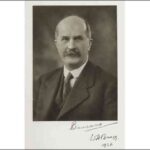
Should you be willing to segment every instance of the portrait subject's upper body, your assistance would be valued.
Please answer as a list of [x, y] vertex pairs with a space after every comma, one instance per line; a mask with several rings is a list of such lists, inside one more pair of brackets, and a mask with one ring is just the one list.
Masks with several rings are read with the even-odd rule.
[[87, 121], [94, 120], [117, 120], [117, 79], [105, 71], [101, 68], [95, 65], [89, 61], [89, 50], [90, 52], [92, 42], [90, 26], [85, 20], [80, 17], [76, 16], [69, 16], [60, 21], [56, 27], [55, 38], [55, 43], [59, 54], [64, 66], [42, 76], [40, 78], [36, 84], [34, 84], [33, 113], [33, 121], [47, 121], [64, 120], [62, 121], [79, 120]]

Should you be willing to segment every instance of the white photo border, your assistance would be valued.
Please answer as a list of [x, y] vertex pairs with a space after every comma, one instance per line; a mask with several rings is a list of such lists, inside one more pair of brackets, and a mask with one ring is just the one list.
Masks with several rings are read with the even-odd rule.
[[[26, 84], [25, 107], [25, 148], [36, 149], [105, 149], [103, 148], [109, 149], [124, 148], [124, 109], [125, 111], [124, 104], [124, 48], [125, 50], [124, 43], [124, 2], [118, 1], [27, 1], [26, 4], [26, 63]], [[81, 6], [96, 6], [94, 5], [101, 6], [107, 6], [116, 5], [117, 7], [117, 61], [118, 67], [117, 65], [118, 71], [118, 121], [83, 121], [77, 122], [79, 126], [85, 126], [93, 124], [101, 123], [103, 125], [110, 124], [114, 124], [97, 130], [93, 130], [92, 132], [86, 132], [82, 130], [76, 130], [74, 131], [70, 130], [71, 124], [72, 126], [72, 121], [49, 121], [39, 122], [41, 121], [34, 122], [32, 116], [32, 98], [33, 92], [32, 94], [33, 81], [32, 83], [33, 77], [33, 44], [32, 25], [33, 21], [32, 8], [33, 5], [40, 6], [62, 6], [74, 6], [72, 5]], [[109, 140], [103, 141], [105, 140], [90, 141], [91, 136], [94, 135], [104, 136], [104, 134], [108, 136], [116, 137], [117, 135], [117, 140]]]

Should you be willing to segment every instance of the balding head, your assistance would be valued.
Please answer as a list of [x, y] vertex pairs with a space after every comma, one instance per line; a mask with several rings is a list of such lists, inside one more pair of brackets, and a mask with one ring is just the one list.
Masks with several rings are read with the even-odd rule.
[[59, 22], [56, 28], [55, 37], [55, 41], [57, 49], [62, 60], [65, 66], [70, 70], [76, 69], [86, 62], [88, 58], [88, 54], [90, 50], [92, 42], [91, 41], [91, 31], [89, 26], [85, 21], [85, 20], [77, 16], [70, 16], [65, 18]]
[[56, 27], [55, 34], [55, 38], [56, 40], [59, 33], [59, 30], [65, 27], [66, 28], [70, 28], [74, 27], [75, 29], [75, 27], [79, 28], [83, 28], [88, 38], [91, 39], [91, 30], [90, 26], [87, 21], [80, 17], [75, 15], [71, 15], [71, 16], [66, 17], [59, 22]]

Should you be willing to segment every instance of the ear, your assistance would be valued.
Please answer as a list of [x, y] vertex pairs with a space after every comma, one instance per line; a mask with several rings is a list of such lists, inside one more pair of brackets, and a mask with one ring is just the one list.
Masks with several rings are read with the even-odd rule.
[[54, 41], [56, 49], [58, 50], [58, 41], [55, 39]]
[[54, 42], [56, 47], [57, 47], [57, 40], [55, 38]]
[[92, 43], [93, 43], [93, 39], [89, 39], [89, 46], [88, 51], [92, 50], [91, 49]]

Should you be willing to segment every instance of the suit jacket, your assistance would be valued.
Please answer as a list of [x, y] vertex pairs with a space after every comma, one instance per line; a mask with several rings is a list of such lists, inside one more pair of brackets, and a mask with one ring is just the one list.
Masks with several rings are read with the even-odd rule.
[[[95, 120], [117, 120], [117, 80], [112, 76], [100, 68], [101, 67], [96, 66], [90, 62], [88, 62], [85, 67], [81, 73], [65, 103], [56, 118], [56, 120], [63, 120], [67, 121], [72, 120], [88, 120], [86, 121]], [[53, 106], [52, 105], [55, 99], [60, 80], [63, 73], [63, 68], [59, 68], [52, 72], [44, 75], [40, 78], [37, 84], [36, 83], [34, 88], [33, 113], [33, 120], [36, 121], [46, 121], [51, 120], [50, 115]]]

